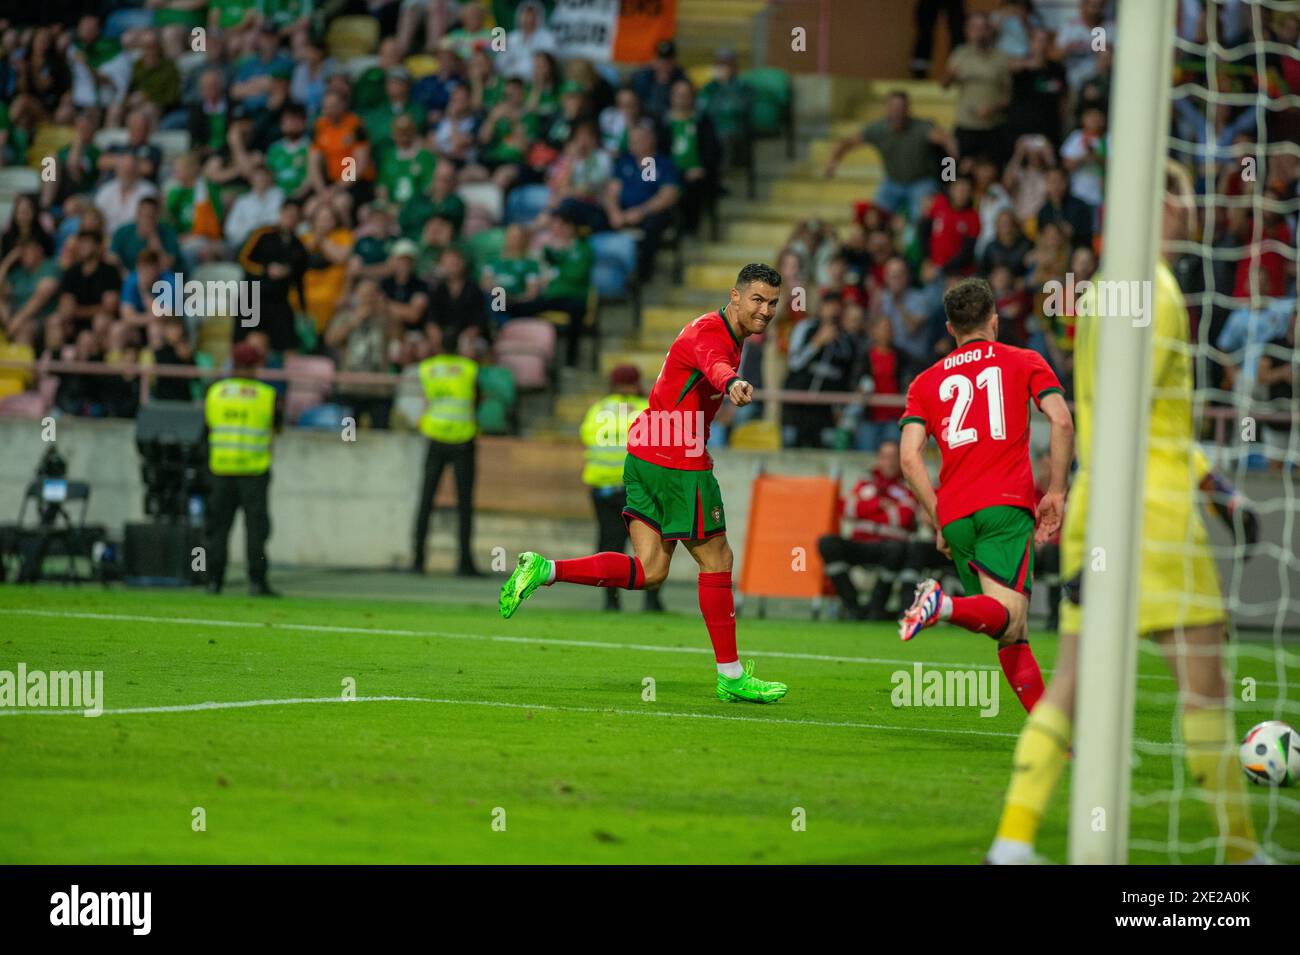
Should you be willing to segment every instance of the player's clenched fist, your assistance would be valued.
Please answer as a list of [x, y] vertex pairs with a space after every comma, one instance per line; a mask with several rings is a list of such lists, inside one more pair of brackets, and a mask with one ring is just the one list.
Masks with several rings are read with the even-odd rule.
[[728, 395], [733, 403], [738, 407], [747, 405], [752, 401], [753, 391], [753, 386], [749, 382], [742, 380], [738, 380], [733, 382], [728, 391]]

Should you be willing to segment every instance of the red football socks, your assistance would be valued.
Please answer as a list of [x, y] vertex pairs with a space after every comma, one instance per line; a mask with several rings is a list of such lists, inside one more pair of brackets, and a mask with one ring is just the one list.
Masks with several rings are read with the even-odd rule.
[[1039, 667], [1028, 643], [1016, 643], [1001, 648], [998, 652], [999, 661], [1008, 682], [1027, 712], [1031, 711], [1044, 690], [1044, 683]]
[[948, 619], [950, 623], [976, 633], [997, 637], [1004, 631], [1009, 622], [1009, 614], [1005, 607], [991, 596], [981, 594], [964, 597], [951, 597], [952, 611]]
[[699, 604], [715, 653], [716, 663], [725, 664], [738, 661], [732, 577], [730, 572], [713, 572], [698, 574], [698, 590]]
[[568, 560], [554, 560], [555, 582], [564, 582], [605, 588], [639, 590], [645, 587], [645, 574], [643, 566], [638, 558], [615, 552], [604, 552]]

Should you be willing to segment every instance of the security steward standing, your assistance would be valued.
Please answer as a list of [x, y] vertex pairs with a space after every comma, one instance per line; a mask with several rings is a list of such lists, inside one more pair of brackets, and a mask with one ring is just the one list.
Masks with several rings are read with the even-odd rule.
[[[639, 370], [633, 365], [619, 365], [611, 371], [610, 393], [594, 403], [585, 414], [579, 433], [585, 447], [585, 463], [581, 480], [590, 487], [598, 528], [597, 552], [625, 552], [629, 536], [622, 514], [626, 499], [623, 476], [628, 430], [633, 419], [649, 405], [642, 395]], [[645, 611], [662, 611], [658, 589], [645, 591]], [[618, 610], [620, 606], [618, 589], [604, 589], [606, 610]]]
[[[473, 561], [471, 548], [476, 457], [478, 378], [478, 357], [487, 343], [471, 331], [461, 335], [458, 354], [438, 353], [420, 363], [419, 376], [428, 404], [419, 424], [420, 431], [429, 439], [420, 501], [415, 520], [413, 573], [423, 573], [429, 521], [437, 489], [445, 466], [452, 466], [457, 493], [459, 558], [457, 577], [481, 577]], [[427, 330], [440, 347], [441, 341], [438, 326], [430, 325]]]
[[228, 539], [237, 509], [243, 509], [250, 591], [255, 596], [278, 596], [267, 584], [268, 563], [265, 548], [271, 530], [268, 506], [272, 436], [281, 424], [275, 388], [254, 378], [264, 356], [255, 344], [242, 340], [232, 350], [233, 375], [213, 383], [206, 392], [205, 405], [211, 486], [207, 509], [208, 569], [208, 591], [219, 594], [223, 587], [227, 561]]

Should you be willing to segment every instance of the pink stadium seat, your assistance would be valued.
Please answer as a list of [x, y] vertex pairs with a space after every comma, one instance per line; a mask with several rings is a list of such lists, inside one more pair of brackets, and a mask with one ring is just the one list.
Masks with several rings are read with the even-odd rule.
[[533, 354], [505, 354], [499, 356], [499, 364], [513, 372], [518, 390], [541, 390], [546, 388], [549, 382], [545, 360], [541, 356]]
[[554, 358], [556, 345], [556, 328], [552, 323], [536, 318], [515, 318], [505, 323], [500, 330], [496, 346], [498, 356], [505, 354], [533, 354], [538, 355], [548, 362]]
[[290, 380], [286, 400], [286, 415], [289, 423], [296, 423], [303, 412], [322, 403], [329, 394], [333, 386], [331, 378], [335, 370], [335, 363], [325, 356], [287, 356], [284, 367], [287, 372], [305, 372], [315, 375], [321, 376], [320, 380]]
[[30, 391], [11, 396], [0, 402], [0, 416], [40, 420], [48, 413], [51, 403], [40, 392]]

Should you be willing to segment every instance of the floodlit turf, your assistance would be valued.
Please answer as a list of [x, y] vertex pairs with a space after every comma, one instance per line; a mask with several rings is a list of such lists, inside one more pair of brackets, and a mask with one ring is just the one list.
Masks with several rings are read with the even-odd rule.
[[[931, 862], [978, 863], [993, 833], [1023, 712], [999, 676], [999, 713], [983, 719], [975, 708], [894, 708], [892, 675], [914, 663], [995, 668], [993, 643], [944, 626], [901, 645], [892, 626], [740, 619], [741, 654], [757, 660], [757, 675], [789, 683], [789, 697], [771, 706], [720, 703], [713, 697], [713, 661], [701, 623], [695, 615], [612, 615], [547, 609], [545, 592], [504, 622], [492, 608], [334, 600], [215, 598], [193, 593], [0, 588], [0, 670], [103, 670], [106, 713], [98, 718], [0, 711], [0, 863]], [[1166, 844], [1172, 831], [1164, 792], [1178, 780], [1170, 757], [1145, 748], [1135, 769], [1134, 861], [1173, 861], [1143, 844]], [[1158, 660], [1143, 653], [1138, 738], [1169, 741], [1172, 687]], [[1298, 803], [1257, 792], [1256, 821], [1283, 850], [1300, 851]], [[1189, 796], [1176, 802], [1183, 861], [1213, 861], [1207, 810]], [[1239, 714], [1239, 730], [1268, 715], [1285, 676], [1271, 660], [1244, 655], [1237, 674], [1258, 678], [1258, 701]], [[1045, 826], [1042, 850], [1063, 860], [1066, 800], [1061, 790]], [[115, 711], [219, 702], [317, 701], [134, 714]], [[1040, 635], [1033, 645], [1049, 667], [1056, 642]], [[355, 680], [356, 702], [338, 702], [347, 680]], [[206, 815], [206, 832], [191, 825], [198, 806]], [[654, 701], [643, 700], [645, 678], [654, 679]]]

